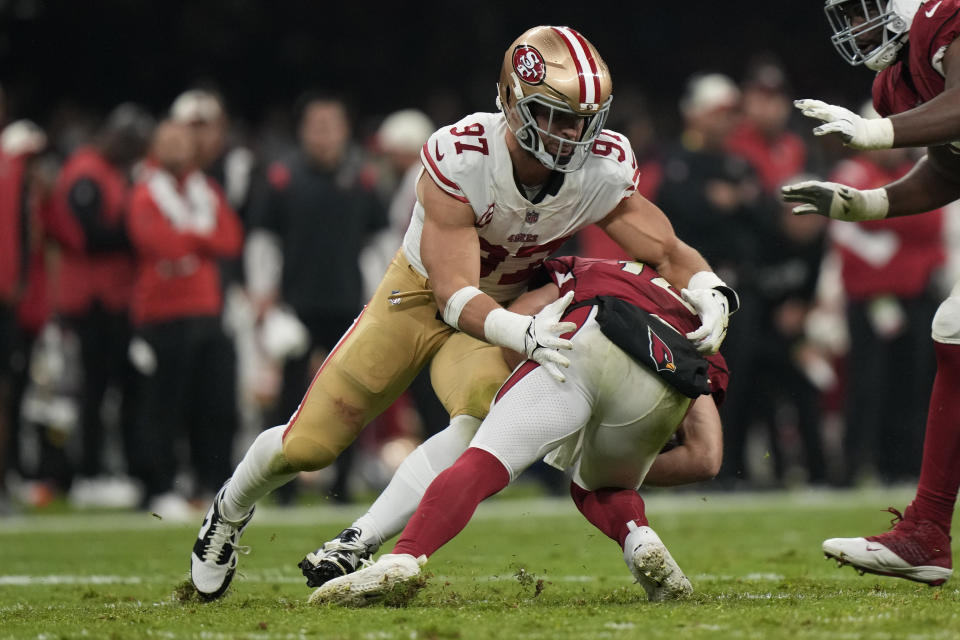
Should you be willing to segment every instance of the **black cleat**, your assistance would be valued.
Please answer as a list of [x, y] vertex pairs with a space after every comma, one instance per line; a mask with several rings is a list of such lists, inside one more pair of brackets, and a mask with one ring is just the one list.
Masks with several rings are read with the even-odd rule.
[[360, 539], [361, 531], [356, 528], [347, 528], [332, 540], [327, 542], [314, 552], [308, 554], [298, 565], [307, 580], [307, 587], [318, 587], [333, 579], [355, 572], [358, 568], [372, 564], [370, 560], [372, 552]]

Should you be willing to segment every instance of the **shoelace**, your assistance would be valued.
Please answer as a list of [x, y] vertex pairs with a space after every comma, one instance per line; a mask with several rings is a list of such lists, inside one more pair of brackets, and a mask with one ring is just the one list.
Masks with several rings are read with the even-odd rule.
[[904, 517], [900, 511], [892, 507], [888, 507], [888, 508], [884, 510], [894, 515], [894, 517], [890, 522], [891, 529], [895, 528], [900, 522], [904, 521]]
[[231, 540], [232, 536], [236, 534], [237, 528], [225, 521], [220, 521], [213, 525], [210, 541], [204, 551], [202, 560], [205, 562], [216, 562], [223, 550], [224, 546], [229, 545], [233, 550], [246, 555], [250, 553], [250, 547], [236, 544]]
[[361, 555], [365, 554], [367, 550], [366, 545], [359, 540], [345, 541], [339, 538], [334, 539], [325, 543], [321, 549], [324, 552], [347, 551]]
[[358, 559], [358, 566], [354, 569], [365, 568], [372, 566], [373, 561], [367, 557], [368, 551], [367, 546], [358, 539], [351, 541], [344, 541], [339, 538], [326, 542], [318, 551], [324, 552], [317, 554], [322, 561], [327, 554], [349, 552], [355, 554]]

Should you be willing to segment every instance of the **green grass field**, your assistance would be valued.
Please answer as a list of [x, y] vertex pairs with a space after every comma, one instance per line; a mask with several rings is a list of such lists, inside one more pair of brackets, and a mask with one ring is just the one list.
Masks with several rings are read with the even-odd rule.
[[499, 498], [484, 505], [460, 537], [438, 552], [426, 567], [430, 584], [404, 607], [377, 606], [357, 610], [305, 604], [309, 594], [295, 565], [300, 558], [351, 520], [361, 508], [308, 507], [291, 510], [261, 509], [243, 538], [253, 551], [241, 559], [240, 574], [225, 599], [208, 605], [177, 596], [181, 593], [196, 525], [173, 524], [142, 514], [67, 514], [24, 516], [0, 520], [0, 638], [148, 638], [247, 639], [351, 638], [367, 640], [453, 638], [878, 638], [960, 638], [960, 594], [953, 581], [941, 588], [857, 573], [824, 560], [819, 549], [823, 537], [881, 532], [890, 518], [881, 508], [905, 505], [909, 492], [862, 492], [850, 493], [780, 493], [732, 495], [708, 493], [658, 493], [648, 497], [648, 516], [695, 586], [695, 597], [682, 603], [650, 604], [630, 577], [617, 546], [585, 522], [568, 499]]

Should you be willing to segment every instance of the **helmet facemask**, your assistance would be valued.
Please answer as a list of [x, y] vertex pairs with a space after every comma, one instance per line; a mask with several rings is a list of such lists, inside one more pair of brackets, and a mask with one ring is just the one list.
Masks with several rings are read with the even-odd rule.
[[[563, 101], [552, 99], [542, 94], [534, 93], [518, 99], [514, 108], [519, 125], [511, 128], [520, 146], [534, 155], [543, 165], [552, 170], [567, 173], [579, 170], [585, 163], [591, 147], [603, 128], [608, 116], [612, 98], [608, 98], [600, 108], [588, 115], [581, 114], [574, 111]], [[560, 118], [568, 118], [572, 116], [583, 120], [583, 126], [578, 139], [569, 139], [552, 132], [554, 121]], [[536, 116], [538, 112], [546, 122], [546, 126], [541, 128]], [[552, 142], [556, 144], [556, 150], [551, 152], [549, 148]], [[508, 122], [515, 119], [508, 118]]]
[[577, 171], [584, 165], [606, 121], [611, 103], [612, 83], [608, 68], [594, 47], [580, 34], [569, 27], [538, 26], [530, 29], [514, 41], [505, 53], [498, 85], [498, 105], [504, 113], [508, 126], [521, 147], [548, 169], [565, 173]]
[[[851, 65], [863, 64], [871, 70], [880, 71], [893, 63], [907, 39], [907, 35], [915, 8], [902, 7], [898, 5], [912, 5], [912, 2], [898, 3], [894, 0], [826, 0], [825, 12], [833, 32], [831, 41], [842, 57]], [[857, 41], [870, 34], [874, 34], [873, 40], [876, 42], [870, 50], [863, 51]], [[853, 23], [859, 19], [859, 24]]]

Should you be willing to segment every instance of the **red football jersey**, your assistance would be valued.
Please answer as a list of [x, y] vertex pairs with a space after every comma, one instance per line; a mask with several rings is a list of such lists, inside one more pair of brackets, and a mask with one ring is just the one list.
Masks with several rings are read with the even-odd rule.
[[[675, 289], [654, 269], [648, 265], [636, 262], [581, 258], [572, 256], [563, 256], [547, 260], [544, 265], [553, 282], [559, 286], [561, 295], [574, 290], [574, 303], [598, 296], [612, 296], [630, 303], [656, 316], [684, 334], [699, 328], [701, 324], [698, 315], [689, 308]], [[728, 381], [727, 365], [720, 353], [705, 357], [710, 364], [709, 376], [712, 393], [720, 400], [725, 392]]]
[[[907, 216], [855, 223], [831, 221], [831, 239], [841, 258], [843, 284], [848, 297], [855, 300], [862, 300], [886, 294], [908, 297], [919, 297], [928, 289], [933, 272], [946, 262], [946, 250], [943, 239], [943, 211], [937, 210], [918, 216]], [[909, 162], [894, 169], [886, 169], [872, 162], [869, 154], [861, 154], [840, 163], [829, 179], [860, 189], [871, 189], [885, 185], [905, 175], [912, 166]]]
[[944, 51], [960, 34], [960, 0], [932, 0], [923, 4], [915, 15], [909, 32], [908, 55], [878, 74], [873, 85], [873, 105], [880, 115], [885, 117], [911, 109], [943, 92], [945, 83], [941, 62]]

